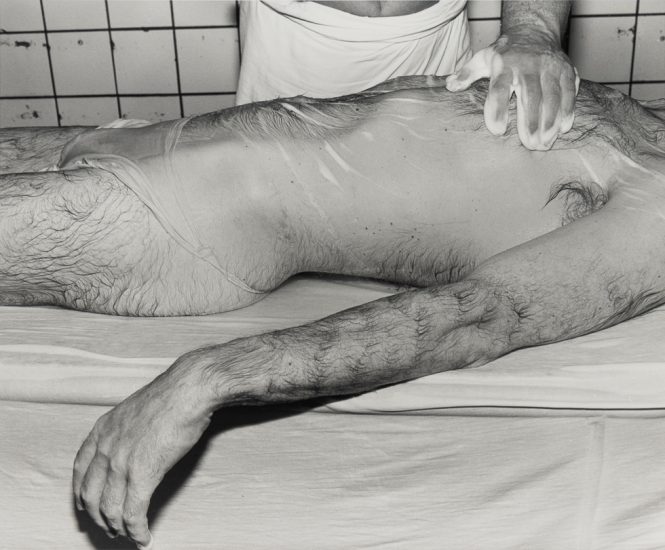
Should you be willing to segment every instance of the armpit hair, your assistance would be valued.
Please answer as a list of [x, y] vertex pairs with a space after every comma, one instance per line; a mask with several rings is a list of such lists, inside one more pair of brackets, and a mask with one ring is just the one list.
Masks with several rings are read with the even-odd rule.
[[590, 214], [602, 208], [608, 202], [608, 193], [598, 184], [579, 181], [571, 181], [554, 185], [551, 189], [546, 205], [550, 203], [557, 198], [561, 197], [563, 201], [562, 225], [566, 225]]

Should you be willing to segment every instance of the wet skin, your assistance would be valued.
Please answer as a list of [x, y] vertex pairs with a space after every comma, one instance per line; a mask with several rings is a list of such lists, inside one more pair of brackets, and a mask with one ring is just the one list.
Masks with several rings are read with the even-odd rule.
[[[561, 340], [610, 326], [665, 302], [665, 125], [662, 110], [648, 110], [608, 89], [586, 83], [581, 90], [575, 128], [548, 153], [525, 151], [513, 131], [499, 141], [481, 131], [484, 93], [480, 88], [461, 96], [448, 93], [436, 79], [413, 79], [390, 83], [373, 93], [336, 102], [278, 102], [196, 118], [185, 125], [173, 157], [179, 182], [186, 177], [189, 206], [197, 212], [196, 231], [224, 262], [238, 252], [238, 259], [226, 267], [257, 290], [268, 290], [295, 270], [317, 268], [429, 285], [355, 308], [302, 327], [241, 339], [186, 354], [164, 373], [101, 418], [78, 452], [73, 483], [76, 501], [101, 527], [147, 544], [149, 537], [146, 514], [151, 494], [163, 475], [202, 435], [214, 410], [235, 404], [256, 405], [359, 392], [440, 371], [481, 365], [517, 348]], [[10, 174], [1, 177], [2, 299], [9, 303], [52, 303], [118, 313], [198, 313], [240, 306], [251, 299], [183, 250], [121, 178], [101, 168], [88, 167], [61, 172]], [[2, 133], [3, 167], [50, 165], [65, 143], [60, 132], [33, 130]], [[245, 237], [251, 239], [253, 250], [234, 248]], [[22, 145], [38, 145], [37, 158]], [[67, 245], [77, 262], [66, 261]]]

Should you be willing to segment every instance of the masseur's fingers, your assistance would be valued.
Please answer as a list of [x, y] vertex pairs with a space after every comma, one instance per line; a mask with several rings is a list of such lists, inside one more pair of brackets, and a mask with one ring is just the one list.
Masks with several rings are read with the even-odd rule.
[[571, 67], [561, 75], [560, 79], [561, 97], [561, 133], [565, 133], [571, 130], [574, 122], [574, 109], [576, 96], [579, 90], [580, 80], [577, 69]]
[[492, 48], [486, 48], [479, 51], [458, 71], [454, 74], [449, 76], [446, 81], [446, 88], [450, 91], [455, 92], [465, 90], [474, 82], [480, 79], [489, 77], [492, 69], [491, 64], [494, 51]]
[[108, 458], [102, 454], [97, 452], [91, 462], [81, 484], [80, 493], [80, 499], [83, 506], [96, 524], [106, 531], [107, 526], [99, 510], [99, 506], [100, 498], [106, 483], [108, 468]]
[[543, 149], [539, 141], [538, 131], [542, 100], [542, 91], [539, 78], [533, 75], [527, 75], [521, 77], [515, 87], [515, 92], [517, 103], [517, 122], [518, 134], [523, 145], [530, 149]]
[[537, 132], [536, 142], [545, 149], [550, 149], [560, 132], [561, 126], [561, 118], [562, 94], [560, 84], [560, 78], [550, 73], [546, 73], [541, 76], [542, 102], [539, 117], [539, 122]]
[[488, 94], [484, 107], [484, 115], [485, 125], [492, 134], [497, 135], [503, 135], [506, 131], [508, 126], [510, 101], [513, 91], [513, 76], [511, 71], [504, 71], [497, 76], [490, 79]]

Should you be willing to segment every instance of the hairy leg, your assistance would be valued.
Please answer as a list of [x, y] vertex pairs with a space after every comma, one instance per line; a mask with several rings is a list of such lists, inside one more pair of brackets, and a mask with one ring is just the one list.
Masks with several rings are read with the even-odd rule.
[[47, 304], [102, 313], [133, 315], [182, 315], [215, 312], [238, 301], [235, 290], [220, 280], [219, 273], [176, 243], [137, 196], [111, 173], [92, 167], [73, 170], [0, 175], [0, 305], [28, 305]]
[[50, 172], [7, 174], [0, 176], [0, 229], [2, 252], [0, 256], [0, 303], [21, 305], [48, 304], [96, 311], [132, 309], [122, 298], [131, 284], [132, 266], [138, 264], [143, 253], [150, 252], [147, 246], [138, 247], [140, 236], [148, 232], [147, 217], [129, 191], [109, 173], [90, 169], [83, 169], [64, 172]]
[[83, 127], [44, 128], [37, 127], [35, 128], [16, 128], [0, 129], [0, 174], [27, 172], [35, 172], [50, 169], [57, 165], [63, 146], [70, 140], [88, 129]]

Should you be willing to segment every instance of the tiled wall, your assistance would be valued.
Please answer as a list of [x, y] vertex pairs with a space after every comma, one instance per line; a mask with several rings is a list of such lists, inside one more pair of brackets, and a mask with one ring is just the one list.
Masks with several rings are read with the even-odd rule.
[[[236, 5], [234, 0], [0, 0], [0, 126], [99, 124], [121, 116], [132, 118], [166, 119], [219, 109], [233, 104], [239, 64]], [[665, 97], [665, 0], [575, 0], [570, 26], [569, 53], [583, 77], [607, 83], [639, 99]], [[476, 50], [492, 42], [499, 31], [500, 0], [472, 0], [469, 5], [473, 46]]]

